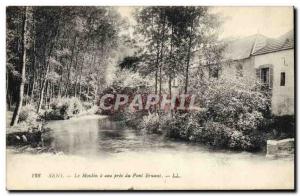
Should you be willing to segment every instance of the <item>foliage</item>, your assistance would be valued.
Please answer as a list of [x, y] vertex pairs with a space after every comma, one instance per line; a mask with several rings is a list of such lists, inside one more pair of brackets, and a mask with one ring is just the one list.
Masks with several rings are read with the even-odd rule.
[[[185, 112], [162, 113], [158, 111], [143, 111], [135, 112], [126, 110], [110, 111], [111, 119], [124, 121], [130, 126], [145, 130], [150, 133], [159, 133], [164, 132], [169, 137], [202, 143], [219, 148], [227, 148], [241, 150], [256, 150], [264, 144], [264, 122], [268, 114], [270, 102], [269, 96], [259, 91], [259, 84], [244, 78], [222, 78], [214, 79], [205, 77], [205, 70], [219, 71], [224, 45], [218, 41], [218, 29], [221, 25], [220, 18], [210, 12], [208, 7], [187, 6], [183, 7], [174, 6], [154, 7], [149, 6], [136, 9], [135, 17], [136, 21], [134, 28], [135, 39], [130, 41], [137, 51], [133, 54], [123, 56], [123, 60], [119, 61], [120, 44], [126, 45], [127, 37], [121, 34], [125, 23], [115, 9], [107, 7], [32, 7], [29, 18], [25, 19], [26, 7], [7, 7], [7, 89], [8, 103], [17, 104], [18, 91], [24, 92], [24, 103], [38, 103], [38, 112], [42, 106], [50, 105], [50, 109], [46, 110], [43, 116], [46, 120], [67, 119], [72, 117], [92, 108], [91, 100], [95, 100], [99, 94], [126, 94], [130, 96], [138, 94], [162, 93], [163, 83], [167, 81], [171, 95], [172, 81], [179, 78], [184, 80], [185, 94], [189, 88], [190, 93], [197, 96], [196, 105], [205, 109]], [[33, 105], [27, 105], [21, 109], [16, 129], [30, 130], [36, 126], [38, 116]], [[106, 84], [107, 65], [118, 65], [113, 80], [110, 84]], [[289, 123], [289, 127], [294, 127], [293, 121], [283, 119], [274, 119], [270, 127], [280, 124]], [[195, 71], [190, 71], [190, 66], [199, 59], [199, 68]], [[26, 66], [25, 75], [21, 73], [22, 65]], [[17, 84], [24, 83], [23, 88], [18, 88]], [[24, 24], [29, 25], [26, 29]]]
[[257, 90], [259, 85], [254, 81], [249, 80], [240, 78], [238, 79], [227, 79], [210, 80], [206, 85], [206, 90], [202, 91], [201, 102], [203, 103], [203, 107], [207, 109], [208, 114], [213, 122], [219, 122], [229, 127], [237, 129], [245, 132], [254, 130], [258, 129], [263, 120], [264, 112], [268, 110], [270, 104], [270, 100], [268, 96], [261, 92]]
[[77, 98], [57, 98], [50, 103], [50, 107], [52, 107], [44, 113], [44, 118], [47, 120], [61, 120], [68, 119], [74, 116], [79, 114], [83, 111], [83, 107], [81, 101]]
[[151, 83], [149, 78], [141, 75], [142, 74], [131, 72], [133, 71], [127, 70], [117, 70], [114, 76], [113, 83], [111, 84], [111, 88], [112, 86], [116, 92], [117, 90], [120, 94], [121, 92], [119, 91], [123, 91], [123, 89], [131, 88], [135, 88], [138, 91], [139, 88], [147, 88], [149, 87]]
[[35, 110], [35, 107], [32, 105], [29, 104], [22, 107], [20, 114], [19, 121], [17, 122], [26, 122], [28, 123], [36, 121], [38, 119], [38, 115]]
[[93, 103], [89, 102], [84, 101], [86, 102], [82, 102], [82, 108], [83, 106], [84, 110], [88, 110], [92, 108], [94, 105]]
[[140, 127], [141, 129], [147, 131], [145, 132], [154, 133], [159, 133], [160, 131], [160, 118], [158, 114], [156, 113], [149, 113], [149, 114], [142, 117], [142, 119]]
[[127, 69], [131, 71], [136, 71], [138, 67], [137, 68], [139, 61], [140, 63], [140, 58], [135, 56], [127, 56], [129, 57], [125, 57], [121, 63], [120, 62], [119, 66], [123, 71], [123, 69]]
[[[116, 10], [108, 7], [55, 7], [39, 6], [33, 7], [9, 6], [7, 9], [7, 40], [6, 44], [7, 50], [7, 102], [9, 107], [18, 102], [19, 87], [20, 81], [26, 81], [23, 90], [25, 99], [23, 99], [24, 104], [29, 103], [38, 103], [37, 112], [54, 99], [58, 97], [70, 96], [74, 96], [86, 101], [90, 101], [96, 98], [99, 91], [105, 83], [106, 66], [112, 63], [112, 59], [117, 58], [116, 53], [121, 42], [119, 33], [123, 27], [124, 22]], [[26, 67], [25, 74], [21, 74], [22, 67]], [[26, 54], [24, 58], [22, 54]]]
[[190, 64], [198, 54], [201, 58], [205, 57], [206, 61], [215, 63], [219, 62], [218, 55], [211, 55], [220, 52], [216, 52], [217, 50], [208, 49], [217, 42], [218, 29], [221, 25], [221, 21], [218, 16], [210, 13], [208, 7], [194, 6], [186, 6], [182, 7], [176, 6], [165, 6], [161, 7], [157, 6], [151, 7], [151, 6], [138, 9], [135, 15], [137, 23], [135, 27], [136, 38], [139, 42], [140, 47], [138, 53], [141, 58], [143, 63], [140, 63], [138, 71], [144, 74], [155, 76], [155, 87], [156, 91], [161, 85], [163, 77], [169, 79], [169, 88], [171, 88], [171, 83], [174, 78], [179, 77], [185, 77], [185, 90], [188, 86]]
[[182, 139], [188, 141], [203, 143], [216, 148], [226, 148], [238, 150], [257, 150], [261, 148], [265, 145], [265, 131], [262, 123], [267, 120], [265, 112], [269, 106], [269, 97], [263, 93], [257, 90], [256, 85], [251, 85], [242, 79], [236, 80], [220, 79], [222, 80], [210, 80], [205, 83], [201, 83], [203, 91], [199, 95], [199, 100], [196, 102], [206, 109], [184, 112], [177, 112], [172, 116], [169, 114], [160, 114], [160, 122], [154, 115], [150, 115], [143, 118], [143, 128], [148, 129], [152, 132], [159, 127], [166, 132], [167, 137]]
[[7, 132], [32, 132], [40, 129], [42, 122], [39, 116], [36, 112], [36, 110], [34, 106], [29, 104], [27, 105], [26, 105], [21, 109], [18, 121], [18, 124], [8, 128]]

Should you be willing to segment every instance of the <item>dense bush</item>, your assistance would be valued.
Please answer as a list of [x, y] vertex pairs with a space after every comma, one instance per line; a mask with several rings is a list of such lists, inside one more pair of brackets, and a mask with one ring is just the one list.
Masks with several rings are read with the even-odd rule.
[[219, 122], [229, 127], [236, 129], [240, 131], [251, 131], [256, 130], [263, 121], [264, 116], [264, 112], [267, 111], [270, 104], [270, 100], [268, 96], [261, 92], [257, 90], [259, 88], [255, 85], [255, 81], [250, 81], [243, 79], [221, 79], [217, 80], [212, 80], [207, 83], [207, 88], [200, 97], [203, 104], [203, 107], [207, 108], [208, 115], [211, 119], [210, 120], [214, 122]]
[[[129, 100], [138, 94], [144, 95], [146, 94], [150, 94], [151, 90], [151, 86], [148, 78], [137, 73], [134, 73], [127, 70], [118, 70], [115, 74], [114, 78], [114, 82], [105, 88], [101, 93], [102, 95], [107, 94], [111, 94], [115, 95], [120, 94], [125, 94], [129, 96]], [[127, 125], [138, 129], [141, 125], [143, 120], [143, 116], [147, 115], [149, 111], [129, 111], [127, 107], [128, 107], [130, 100], [128, 103], [122, 106], [117, 110], [112, 109], [110, 110], [105, 110], [99, 109], [97, 113], [110, 116], [110, 119], [117, 121], [124, 121]], [[104, 104], [114, 105], [115, 100], [111, 100]], [[146, 97], [142, 96], [142, 100]]]
[[150, 113], [147, 115], [143, 116], [143, 117], [141, 121], [140, 128], [145, 131], [151, 133], [159, 133], [160, 131], [160, 118], [158, 114], [156, 113]]
[[230, 127], [220, 122], [214, 122], [207, 118], [204, 112], [194, 114], [188, 113], [177, 114], [172, 117], [161, 117], [165, 119], [160, 121], [160, 125], [164, 131], [166, 131], [168, 137], [178, 139], [205, 144], [217, 148], [223, 148], [239, 150], [250, 150], [248, 151], [258, 150], [265, 145], [265, 134], [259, 130], [254, 130], [247, 132]]
[[187, 123], [186, 122], [188, 119], [188, 113], [182, 114], [177, 113], [173, 118], [169, 115], [163, 115], [161, 114], [162, 121], [161, 119], [161, 126], [162, 130], [166, 131], [166, 134], [168, 137], [175, 138], [187, 139], [187, 133], [188, 131], [186, 127], [187, 127]]
[[29, 104], [22, 107], [20, 112], [19, 117], [18, 123], [14, 126], [13, 127], [9, 127], [7, 131], [8, 133], [13, 132], [32, 132], [38, 130], [40, 130], [42, 123], [40, 120], [35, 108], [33, 105], [32, 105]]
[[[207, 116], [209, 117], [203, 126], [203, 130], [213, 132], [210, 136], [214, 138], [213, 146], [221, 146], [229, 148], [247, 150], [253, 150], [261, 148], [265, 143], [264, 136], [265, 138], [265, 130], [263, 130], [263, 125], [268, 115], [270, 103], [270, 99], [267, 93], [259, 91], [259, 84], [250, 79], [244, 78], [227, 79], [211, 80], [207, 82], [206, 89], [201, 97], [202, 104], [207, 110]], [[223, 137], [222, 141], [218, 139]]]
[[83, 108], [86, 110], [92, 109], [91, 108], [95, 105], [91, 102], [86, 102], [86, 101], [82, 103]]
[[184, 140], [202, 143], [219, 148], [226, 148], [240, 150], [257, 150], [265, 145], [265, 133], [263, 124], [266, 120], [265, 116], [269, 106], [270, 101], [267, 95], [257, 90], [255, 83], [246, 83], [248, 81], [232, 79], [220, 79], [218, 80], [211, 80], [201, 84], [203, 86], [194, 89], [202, 89], [202, 91], [197, 91], [198, 95], [196, 104], [200, 105], [204, 109], [197, 111], [193, 111], [182, 113], [177, 112], [172, 118], [165, 119], [162, 123], [163, 130], [166, 130], [167, 136]]
[[44, 118], [47, 120], [61, 120], [68, 119], [78, 114], [83, 111], [83, 107], [81, 101], [77, 98], [57, 98], [50, 103], [50, 109], [46, 111], [45, 110]]
[[34, 122], [38, 119], [38, 115], [37, 115], [35, 107], [33, 105], [27, 104], [29, 105], [26, 105], [22, 107], [20, 112], [19, 117], [18, 123], [22, 122], [26, 122], [29, 123]]
[[[201, 143], [218, 148], [226, 148], [240, 150], [250, 150], [248, 151], [258, 150], [265, 145], [265, 128], [264, 124], [269, 113], [270, 97], [265, 93], [260, 91], [259, 85], [255, 81], [242, 78], [231, 78], [229, 79], [221, 78], [219, 79], [197, 80], [191, 82], [192, 85], [190, 89], [192, 94], [196, 95], [197, 98], [195, 104], [201, 109], [185, 112], [179, 111], [171, 113], [162, 113], [161, 111], [157, 113], [144, 112], [123, 112], [125, 111], [116, 112], [113, 116], [120, 120], [124, 120], [127, 125], [132, 125], [149, 133], [159, 133], [163, 132], [167, 136], [172, 138]], [[123, 76], [119, 81], [117, 85], [113, 86], [113, 92], [118, 93], [129, 92], [125, 83], [135, 84], [132, 82], [125, 82], [127, 77]], [[132, 87], [130, 90], [131, 93], [141, 92], [141, 88], [136, 89]]]

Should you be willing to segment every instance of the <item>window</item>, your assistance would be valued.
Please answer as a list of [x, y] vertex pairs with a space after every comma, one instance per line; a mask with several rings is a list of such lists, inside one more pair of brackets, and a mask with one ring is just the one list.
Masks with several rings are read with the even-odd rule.
[[287, 62], [286, 61], [285, 57], [282, 57], [283, 64], [284, 66], [288, 66]]
[[268, 66], [264, 65], [262, 65], [262, 68], [256, 69], [256, 75], [258, 79], [262, 85], [262, 90], [268, 90], [272, 89], [273, 85], [273, 68], [271, 66], [273, 65]]
[[285, 86], [285, 72], [281, 72], [280, 82], [280, 86]]
[[260, 74], [261, 80], [261, 82], [266, 85], [269, 84], [270, 79], [269, 76], [269, 68], [262, 68], [261, 71], [261, 76]]

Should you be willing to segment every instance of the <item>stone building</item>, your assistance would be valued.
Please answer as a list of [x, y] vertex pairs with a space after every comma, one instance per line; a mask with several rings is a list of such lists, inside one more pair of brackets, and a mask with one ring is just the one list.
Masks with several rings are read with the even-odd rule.
[[[205, 73], [206, 77], [213, 77], [217, 78], [228, 77], [245, 77], [252, 78], [253, 81], [258, 80], [263, 84], [263, 90], [268, 91], [271, 95], [271, 113], [277, 116], [290, 115], [294, 115], [294, 85], [295, 81], [294, 74], [294, 31], [290, 31], [277, 38], [271, 38], [258, 34], [233, 40], [223, 40], [225, 46], [222, 57], [220, 69], [209, 70], [211, 66], [206, 66]], [[184, 91], [183, 90], [184, 79], [178, 77], [172, 80], [172, 93], [179, 94]], [[191, 66], [190, 73], [194, 72], [199, 68], [199, 64], [204, 65], [208, 65], [204, 62], [200, 63], [199, 60], [200, 58], [196, 56]], [[164, 84], [165, 88], [167, 89], [167, 83]]]
[[268, 90], [272, 94], [271, 105], [272, 114], [279, 116], [286, 115], [294, 115], [294, 81], [295, 83], [294, 74], [294, 32], [290, 31], [277, 38], [269, 38], [262, 35], [255, 35], [240, 39], [229, 41], [224, 51], [224, 59], [222, 63], [221, 69], [218, 74], [210, 75], [217, 77], [231, 77], [234, 75], [237, 77], [246, 77], [259, 79], [264, 86], [264, 90]]

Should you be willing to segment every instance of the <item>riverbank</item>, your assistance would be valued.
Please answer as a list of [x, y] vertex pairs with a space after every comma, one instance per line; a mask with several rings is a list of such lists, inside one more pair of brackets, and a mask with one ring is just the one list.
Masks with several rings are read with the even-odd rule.
[[[55, 120], [47, 120], [40, 123], [39, 129], [32, 130], [28, 131], [21, 131], [10, 126], [10, 121], [12, 117], [13, 113], [12, 111], [6, 111], [6, 145], [12, 152], [19, 153], [29, 152], [30, 153], [42, 153], [47, 152], [56, 154], [61, 152], [56, 152], [55, 150], [50, 148], [49, 146], [45, 146], [45, 143], [49, 143], [50, 138], [49, 133], [51, 130], [47, 128], [47, 124], [52, 121], [57, 121]], [[90, 109], [85, 111], [66, 120], [57, 120], [60, 121], [64, 121], [73, 122], [79, 120], [97, 120], [107, 118], [103, 115], [96, 115], [95, 112], [97, 111], [94, 107]]]

